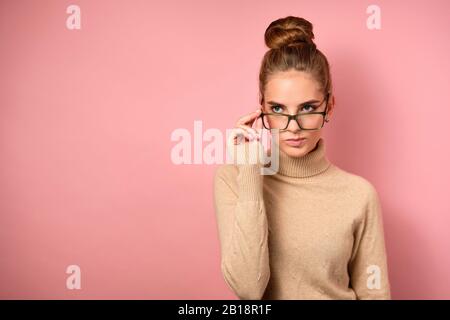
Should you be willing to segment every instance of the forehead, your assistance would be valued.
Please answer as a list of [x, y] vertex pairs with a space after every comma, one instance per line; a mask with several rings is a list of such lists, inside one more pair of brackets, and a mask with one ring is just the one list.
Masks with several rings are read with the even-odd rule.
[[321, 93], [317, 81], [311, 77], [307, 73], [296, 71], [279, 72], [271, 76], [268, 81], [265, 88], [265, 101], [274, 100], [278, 102], [295, 103], [305, 101], [311, 99], [321, 99], [322, 94]]

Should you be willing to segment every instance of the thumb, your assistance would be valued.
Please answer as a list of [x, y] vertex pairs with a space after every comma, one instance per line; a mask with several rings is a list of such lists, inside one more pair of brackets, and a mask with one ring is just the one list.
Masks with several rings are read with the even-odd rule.
[[262, 121], [262, 117], [261, 114], [260, 114], [256, 121], [255, 125], [255, 129], [262, 129], [263, 127]]

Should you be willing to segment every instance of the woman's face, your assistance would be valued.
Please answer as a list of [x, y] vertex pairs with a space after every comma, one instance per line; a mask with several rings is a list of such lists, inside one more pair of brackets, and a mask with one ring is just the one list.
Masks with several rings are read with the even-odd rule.
[[[293, 115], [298, 113], [319, 112], [325, 111], [326, 107], [326, 100], [323, 92], [319, 90], [318, 83], [307, 74], [294, 70], [277, 73], [271, 76], [266, 85], [264, 96], [263, 112], [268, 113], [280, 113]], [[284, 130], [279, 130], [279, 148], [288, 155], [294, 157], [299, 157], [304, 155], [314, 149], [321, 136], [323, 128], [318, 130], [302, 130], [294, 120], [291, 120], [288, 127]], [[264, 116], [269, 126], [272, 122], [271, 128], [275, 127], [276, 122], [286, 118], [278, 116], [270, 118]], [[329, 119], [333, 108], [334, 97], [330, 96], [328, 100], [328, 114], [327, 118]], [[287, 140], [297, 138], [304, 138], [303, 142], [289, 141]], [[322, 120], [321, 115], [315, 115], [318, 122]], [[307, 104], [301, 105], [309, 100], [316, 100]], [[303, 118], [307, 121], [311, 121], [315, 118]]]

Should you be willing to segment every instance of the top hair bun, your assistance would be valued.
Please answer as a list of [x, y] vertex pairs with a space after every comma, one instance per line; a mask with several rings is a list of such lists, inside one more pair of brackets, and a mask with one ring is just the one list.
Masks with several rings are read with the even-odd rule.
[[269, 25], [265, 32], [265, 44], [271, 49], [278, 49], [282, 47], [294, 46], [307, 43], [315, 48], [315, 45], [313, 41], [314, 37], [313, 30], [313, 25], [308, 21], [299, 17], [289, 16], [274, 21]]

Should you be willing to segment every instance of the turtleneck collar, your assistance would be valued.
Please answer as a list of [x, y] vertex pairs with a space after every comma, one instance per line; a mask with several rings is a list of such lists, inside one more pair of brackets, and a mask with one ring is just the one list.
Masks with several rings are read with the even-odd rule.
[[326, 151], [324, 139], [320, 138], [317, 143], [316, 147], [304, 156], [298, 157], [292, 157], [283, 152], [280, 148], [279, 151], [279, 164], [278, 173], [282, 175], [287, 176], [301, 178], [309, 177], [320, 173], [326, 170], [331, 164], [326, 155]]

